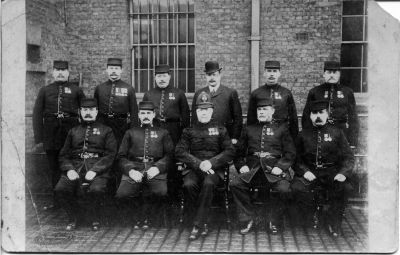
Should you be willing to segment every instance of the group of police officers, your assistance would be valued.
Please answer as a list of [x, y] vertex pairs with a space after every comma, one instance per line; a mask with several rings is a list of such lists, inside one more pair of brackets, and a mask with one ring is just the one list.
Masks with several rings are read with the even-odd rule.
[[[354, 165], [352, 148], [357, 144], [358, 122], [355, 107], [355, 99], [351, 89], [340, 84], [340, 66], [338, 62], [328, 60], [324, 65], [324, 84], [315, 87], [309, 92], [302, 119], [302, 132], [299, 133], [296, 107], [291, 91], [279, 84], [280, 66], [279, 61], [266, 61], [264, 73], [265, 84], [251, 93], [248, 106], [247, 125], [243, 127], [242, 110], [237, 91], [221, 84], [222, 69], [216, 61], [207, 61], [204, 69], [207, 85], [195, 93], [190, 116], [190, 109], [184, 92], [170, 84], [171, 75], [169, 65], [156, 65], [155, 70], [156, 87], [145, 93], [143, 100], [138, 105], [134, 88], [121, 80], [122, 60], [117, 58], [108, 58], [107, 65], [108, 80], [96, 87], [93, 98], [86, 98], [80, 87], [68, 82], [69, 68], [67, 61], [54, 61], [53, 68], [54, 82], [40, 89], [33, 111], [33, 124], [35, 144], [42, 143], [47, 155], [54, 191], [53, 205], [45, 206], [45, 210], [60, 207], [64, 208], [68, 216], [67, 230], [75, 229], [82, 210], [78, 203], [78, 197], [84, 197], [89, 205], [85, 211], [90, 216], [92, 230], [99, 230], [101, 219], [101, 206], [113, 180], [117, 179], [115, 199], [120, 213], [137, 229], [148, 229], [151, 225], [150, 217], [168, 197], [171, 201], [178, 200], [178, 194], [182, 188], [188, 205], [186, 210], [193, 220], [193, 227], [189, 239], [194, 240], [209, 233], [207, 221], [216, 186], [221, 182], [229, 164], [238, 170], [231, 174], [230, 187], [237, 210], [241, 234], [246, 234], [254, 228], [255, 212], [252, 203], [250, 189], [256, 186], [263, 186], [273, 191], [268, 228], [272, 234], [280, 233], [282, 226], [282, 215], [289, 202], [293, 201], [304, 224], [316, 227], [319, 222], [315, 219], [316, 191], [323, 190], [328, 202], [328, 228], [333, 237], [338, 235], [346, 201], [346, 195], [351, 188], [348, 180]], [[186, 167], [179, 171], [176, 162], [183, 163]]]

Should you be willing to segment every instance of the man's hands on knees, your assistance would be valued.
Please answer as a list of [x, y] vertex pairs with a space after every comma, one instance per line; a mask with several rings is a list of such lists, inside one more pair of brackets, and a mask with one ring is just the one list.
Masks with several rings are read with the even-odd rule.
[[147, 170], [147, 175], [148, 179], [152, 179], [153, 178], [161, 172], [159, 171], [158, 167], [153, 167], [155, 166], [151, 167]]
[[129, 172], [129, 177], [135, 181], [136, 182], [141, 182], [143, 177], [143, 174], [140, 172], [133, 169], [132, 168]]
[[283, 172], [283, 170], [278, 167], [274, 167], [271, 171], [272, 174], [277, 175], [277, 176], [282, 174]]
[[250, 171], [249, 167], [246, 165], [242, 166], [239, 170], [239, 171], [241, 174], [246, 173]]
[[209, 160], [205, 160], [201, 162], [199, 168], [204, 172], [208, 174], [213, 174], [215, 173], [213, 169], [211, 169], [212, 167], [212, 165], [210, 161]]
[[72, 169], [67, 171], [67, 176], [69, 180], [73, 181], [79, 179], [79, 174], [74, 170]]
[[88, 171], [85, 176], [85, 179], [89, 181], [92, 181], [95, 177], [96, 176], [96, 172], [92, 171]]
[[346, 180], [346, 176], [345, 176], [342, 174], [338, 174], [334, 177], [334, 181], [344, 182]]
[[316, 177], [312, 172], [308, 171], [304, 173], [303, 177], [307, 180], [311, 182], [316, 179]]

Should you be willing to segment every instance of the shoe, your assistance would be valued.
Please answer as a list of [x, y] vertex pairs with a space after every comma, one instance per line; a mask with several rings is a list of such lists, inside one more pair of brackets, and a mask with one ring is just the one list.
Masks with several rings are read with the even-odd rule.
[[98, 231], [100, 228], [100, 223], [98, 222], [93, 222], [92, 225], [92, 230], [94, 231]]
[[209, 232], [209, 228], [208, 228], [207, 224], [204, 224], [204, 226], [200, 235], [203, 237], [206, 237], [207, 236]]
[[199, 237], [199, 233], [200, 231], [199, 227], [195, 226], [193, 226], [193, 228], [190, 234], [189, 239], [191, 241], [195, 240]]
[[269, 229], [270, 233], [274, 235], [279, 233], [280, 231], [279, 227], [271, 222], [269, 224]]
[[136, 221], [133, 228], [136, 229], [140, 229], [141, 222], [140, 221]]
[[146, 230], [150, 228], [150, 224], [149, 220], [145, 219], [143, 222], [142, 227], [143, 230]]
[[244, 226], [240, 229], [239, 233], [243, 235], [246, 235], [247, 234], [252, 230], [254, 222], [255, 221], [251, 220], [246, 223], [241, 226]]
[[72, 231], [76, 229], [76, 221], [72, 221], [68, 223], [65, 229], [68, 231]]
[[335, 238], [337, 238], [339, 236], [339, 232], [338, 229], [329, 224], [328, 227], [328, 231], [331, 236]]

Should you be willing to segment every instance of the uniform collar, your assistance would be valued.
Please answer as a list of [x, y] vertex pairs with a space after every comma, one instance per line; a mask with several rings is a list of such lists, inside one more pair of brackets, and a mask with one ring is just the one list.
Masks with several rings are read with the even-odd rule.
[[140, 124], [140, 127], [144, 129], [153, 127], [153, 123], [149, 124]]
[[110, 79], [108, 79], [108, 83], [110, 84], [115, 83], [117, 83], [122, 80], [120, 79], [113, 81]]
[[275, 88], [279, 87], [279, 83], [277, 83], [273, 85], [269, 85], [265, 83], [264, 85], [266, 88], [277, 89]]
[[166, 91], [170, 89], [171, 88], [171, 84], [170, 84], [165, 88], [161, 88], [156, 85], [155, 89], [161, 91]]
[[220, 89], [221, 85], [220, 83], [218, 86], [214, 87], [208, 86], [208, 88], [211, 94], [212, 89], [215, 93]]

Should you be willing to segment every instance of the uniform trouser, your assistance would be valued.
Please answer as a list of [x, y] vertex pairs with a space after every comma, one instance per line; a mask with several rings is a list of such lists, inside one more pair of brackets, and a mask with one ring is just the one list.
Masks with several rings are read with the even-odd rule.
[[254, 218], [255, 214], [254, 206], [251, 201], [250, 187], [264, 185], [267, 189], [271, 188], [278, 193], [277, 196], [271, 196], [270, 199], [268, 208], [270, 213], [270, 219], [273, 224], [277, 225], [282, 218], [284, 211], [287, 206], [287, 202], [289, 197], [290, 191], [290, 183], [286, 180], [281, 180], [273, 183], [269, 183], [265, 175], [262, 171], [258, 171], [249, 183], [247, 183], [237, 176], [233, 178], [230, 184], [230, 188], [232, 193], [238, 215], [239, 221], [243, 222], [248, 221]]
[[148, 216], [153, 215], [160, 212], [160, 207], [164, 201], [167, 193], [167, 181], [164, 179], [156, 179], [144, 180], [139, 184], [126, 175], [123, 175], [121, 182], [116, 194], [117, 204], [120, 212], [126, 220], [133, 220], [140, 221], [144, 219], [148, 219]]
[[191, 170], [184, 176], [183, 184], [186, 198], [188, 203], [188, 211], [189, 215], [195, 214], [194, 220], [193, 224], [200, 227], [207, 223], [207, 219], [212, 202], [214, 194], [215, 188], [222, 179], [216, 174], [208, 174], [203, 172]]
[[[58, 158], [60, 150], [46, 150], [46, 154], [48, 161], [49, 171], [51, 176], [52, 188], [53, 189], [54, 189], [58, 181], [60, 180], [61, 172], [59, 168], [59, 163]], [[57, 198], [56, 200], [55, 195], [53, 195], [53, 203], [56, 204], [57, 202]]]
[[104, 204], [105, 196], [107, 189], [107, 183], [108, 179], [104, 177], [99, 176], [94, 178], [89, 184], [87, 190], [84, 190], [81, 185], [81, 180], [76, 180], [72, 181], [67, 178], [69, 177], [62, 175], [60, 179], [55, 188], [55, 194], [60, 204], [65, 210], [70, 220], [74, 220], [78, 219], [83, 212], [81, 207], [78, 202], [78, 199], [82, 199], [87, 205], [87, 209], [88, 215], [92, 222], [99, 222], [102, 209], [102, 205]]
[[326, 176], [322, 177], [316, 177], [318, 178], [311, 183], [302, 177], [295, 177], [292, 183], [291, 188], [294, 195], [294, 198], [298, 208], [301, 219], [304, 219], [306, 224], [311, 221], [316, 209], [317, 204], [322, 202], [327, 203], [328, 207], [326, 211], [327, 213], [327, 219], [329, 224], [336, 229], [340, 227], [347, 199], [347, 193], [351, 190], [351, 186], [347, 181], [343, 182], [333, 181], [333, 176]]

